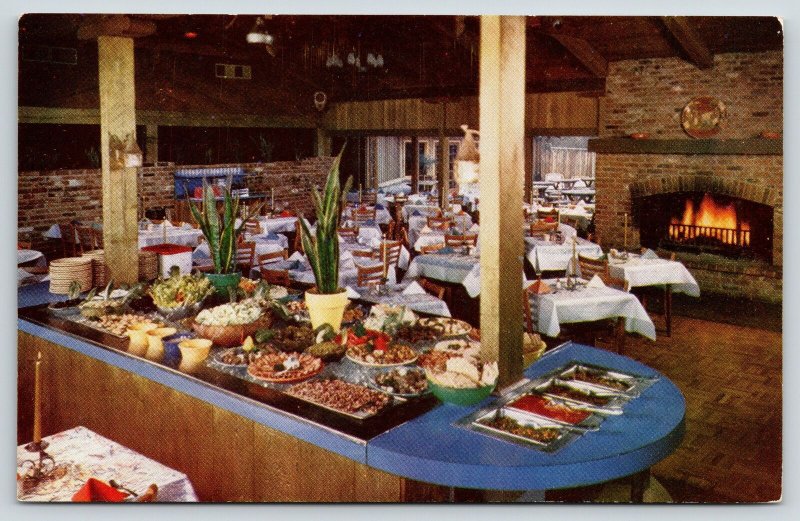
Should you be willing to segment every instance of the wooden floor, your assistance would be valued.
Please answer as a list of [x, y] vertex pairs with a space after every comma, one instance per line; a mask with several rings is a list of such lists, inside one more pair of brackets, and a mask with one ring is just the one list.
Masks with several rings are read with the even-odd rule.
[[[683, 392], [687, 401], [686, 434], [683, 442], [676, 452], [653, 468], [653, 474], [665, 487], [676, 501], [703, 502], [735, 501], [740, 502], [773, 501], [781, 498], [782, 448], [781, 426], [782, 418], [782, 333], [683, 317], [674, 317], [672, 337], [668, 338], [661, 334], [655, 343], [640, 338], [628, 340], [625, 354], [658, 370], [670, 378]], [[656, 317], [657, 328], [664, 324]]]

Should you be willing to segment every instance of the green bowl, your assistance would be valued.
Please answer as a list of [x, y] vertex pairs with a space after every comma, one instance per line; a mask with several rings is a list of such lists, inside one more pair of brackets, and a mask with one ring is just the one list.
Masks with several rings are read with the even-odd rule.
[[437, 398], [443, 402], [464, 406], [468, 406], [476, 404], [488, 397], [494, 389], [495, 385], [486, 386], [477, 388], [455, 388], [440, 386], [428, 378], [428, 388]]

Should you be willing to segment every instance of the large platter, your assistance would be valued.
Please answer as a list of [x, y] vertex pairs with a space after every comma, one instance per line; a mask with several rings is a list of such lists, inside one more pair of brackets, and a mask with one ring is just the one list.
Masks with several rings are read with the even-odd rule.
[[319, 374], [324, 369], [324, 363], [320, 360], [310, 356], [311, 355], [297, 355], [300, 357], [305, 357], [319, 364], [317, 368], [309, 372], [302, 373], [295, 376], [281, 377], [274, 377], [257, 374], [254, 370], [255, 365], [258, 361], [271, 356], [278, 356], [285, 360], [289, 355], [277, 354], [269, 354], [265, 355], [258, 360], [249, 364], [247, 370], [248, 374], [252, 377], [258, 380], [273, 383], [281, 384], [302, 382], [311, 378]]
[[[393, 371], [402, 370], [398, 368], [388, 368], [381, 371], [378, 371], [369, 377], [367, 382], [370, 387], [395, 397], [404, 398], [414, 398], [430, 393], [430, 389], [426, 386], [425, 390], [417, 393], [400, 393], [389, 391], [379, 384], [378, 384], [376, 380], [380, 375], [389, 373]], [[407, 368], [408, 372], [413, 372], [421, 374], [423, 381], [427, 382], [424, 370], [416, 368]]]
[[[504, 410], [500, 411], [493, 411], [476, 418], [471, 422], [471, 427], [477, 431], [505, 441], [533, 448], [547, 452], [555, 452], [576, 437], [575, 433], [567, 429], [563, 425], [544, 419], [537, 418], [522, 414], [512, 410]], [[485, 421], [494, 419], [499, 414], [521, 426], [536, 429], [546, 429], [556, 431], [558, 436], [550, 441], [542, 441], [513, 433], [484, 423]]]
[[418, 356], [414, 356], [414, 357], [406, 361], [395, 363], [387, 364], [371, 363], [364, 361], [358, 359], [350, 355], [349, 349], [345, 356], [352, 362], [365, 367], [376, 368], [391, 368], [398, 367], [406, 365], [413, 363], [417, 360]]
[[[300, 395], [294, 392], [292, 387], [286, 390], [287, 394], [303, 401], [310, 403], [327, 410], [353, 418], [361, 420], [374, 416], [384, 410], [391, 404], [391, 398], [386, 394], [363, 385], [336, 379], [328, 381], [338, 381], [348, 387], [352, 386], [353, 389], [357, 388], [361, 388], [372, 393], [376, 393], [384, 397], [386, 401], [383, 405], [379, 407], [377, 411], [373, 412], [361, 410], [351, 411], [344, 410], [311, 398]], [[322, 384], [326, 380], [318, 379], [313, 382]], [[296, 384], [300, 386], [305, 384]]]
[[427, 318], [422, 318], [418, 320], [419, 325], [441, 328], [442, 332], [440, 336], [444, 337], [465, 335], [472, 330], [472, 326], [461, 320], [451, 318], [439, 317], [431, 317]]

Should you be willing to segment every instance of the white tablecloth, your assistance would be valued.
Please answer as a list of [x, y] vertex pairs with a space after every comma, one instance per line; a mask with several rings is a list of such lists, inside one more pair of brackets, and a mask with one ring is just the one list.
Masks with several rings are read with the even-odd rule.
[[288, 238], [283, 234], [276, 233], [268, 234], [251, 235], [244, 233], [245, 240], [252, 241], [259, 243], [268, 243], [277, 244], [284, 248], [288, 248]]
[[[391, 215], [388, 210], [384, 205], [382, 208], [375, 208], [375, 225], [388, 224], [392, 219]], [[342, 215], [342, 220], [354, 219], [354, 215], [356, 210], [353, 208], [347, 208]]]
[[23, 264], [29, 263], [38, 260], [37, 265], [46, 265], [46, 260], [42, 252], [34, 250], [26, 249], [17, 249], [17, 255], [18, 265]]
[[444, 254], [434, 253], [432, 254], [424, 254], [416, 256], [409, 266], [405, 278], [411, 280], [421, 277], [442, 281], [462, 284], [470, 297], [475, 298], [480, 294], [480, 257], [458, 254]]
[[700, 289], [698, 284], [686, 267], [680, 262], [663, 259], [644, 259], [635, 255], [624, 262], [609, 258], [609, 265], [611, 276], [627, 281], [629, 288], [670, 284], [673, 292], [682, 293], [695, 297], [700, 297]]
[[[372, 239], [363, 243], [340, 242], [340, 264], [344, 264], [348, 267], [354, 267], [354, 258], [352, 254], [353, 251], [368, 251], [366, 250], [378, 251], [380, 244], [380, 239]], [[410, 253], [405, 247], [401, 245], [400, 253], [398, 261], [398, 267], [404, 270], [407, 270], [410, 260]], [[358, 264], [363, 265], [366, 261], [364, 257], [356, 259]]]
[[[556, 229], [561, 232], [564, 237], [568, 239], [571, 237], [577, 236], [577, 230], [573, 227], [567, 224], [559, 223]], [[527, 236], [530, 231], [530, 222], [525, 222], [524, 229]]]
[[[41, 485], [32, 492], [18, 497], [20, 501], [43, 502], [70, 502], [73, 495], [92, 477], [108, 483], [112, 479], [124, 486], [140, 494], [146, 491], [150, 484], [155, 483], [158, 487], [157, 502], [194, 502], [198, 499], [191, 483], [186, 475], [161, 464], [102, 436], [84, 427], [80, 426], [43, 438], [50, 444], [46, 451], [54, 458], [57, 465], [66, 467], [67, 471], [63, 477]], [[32, 456], [21, 445], [17, 450], [18, 473], [23, 461]]]
[[[166, 232], [166, 243], [188, 246], [196, 246], [200, 237], [202, 236], [202, 231], [194, 228], [185, 229], [173, 227], [167, 227]], [[163, 229], [159, 228], [147, 231], [140, 230], [138, 238], [138, 242], [139, 248], [165, 243]]]
[[422, 217], [433, 216], [437, 215], [440, 210], [437, 204], [412, 204], [408, 203], [403, 206], [402, 212], [404, 220], [408, 221], [410, 217], [412, 217], [415, 211]]
[[[408, 228], [409, 240], [411, 244], [415, 244], [422, 229], [427, 226], [427, 216], [410, 216], [408, 219]], [[464, 233], [470, 230], [473, 225], [472, 219], [469, 214], [464, 213], [459, 215], [445, 214], [448, 218], [452, 219], [455, 227], [460, 233]]]
[[568, 217], [577, 220], [578, 228], [585, 230], [587, 229], [592, 218], [593, 214], [585, 210], [584, 207], [577, 206], [574, 208], [560, 208], [559, 211], [561, 217]]
[[[538, 331], [550, 337], [558, 336], [562, 324], [594, 321], [620, 317], [624, 317], [626, 331], [638, 333], [652, 340], [656, 339], [655, 326], [638, 299], [632, 294], [609, 287], [599, 288], [583, 288], [575, 291], [559, 290], [553, 293], [531, 296], [531, 305], [536, 322]], [[546, 280], [548, 284], [555, 287], [555, 280]]]
[[402, 290], [405, 285], [398, 285], [393, 289], [397, 291], [389, 291], [389, 294], [381, 295], [374, 294], [367, 290], [358, 291], [362, 300], [373, 303], [379, 303], [396, 306], [403, 305], [414, 311], [441, 316], [450, 317], [451, 313], [446, 303], [442, 300], [434, 296], [427, 293], [421, 293], [406, 295], [402, 294]]
[[267, 218], [262, 216], [258, 218], [261, 225], [262, 233], [266, 234], [270, 232], [280, 233], [281, 232], [295, 232], [296, 223], [298, 218], [294, 216], [290, 217], [277, 217]]
[[[530, 237], [526, 237], [525, 240], [527, 258], [536, 271], [567, 270], [572, 256], [572, 241], [569, 239], [565, 240], [563, 244], [552, 242], [546, 242], [540, 239]], [[602, 255], [602, 250], [600, 246], [581, 238], [577, 238], [577, 253], [587, 256], [598, 257]]]

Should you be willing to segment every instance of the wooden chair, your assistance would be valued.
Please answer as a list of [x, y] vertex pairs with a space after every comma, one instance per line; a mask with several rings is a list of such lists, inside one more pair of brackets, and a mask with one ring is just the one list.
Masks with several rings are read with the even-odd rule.
[[61, 233], [62, 257], [73, 257], [79, 255], [79, 246], [76, 240], [76, 233], [74, 225], [70, 223], [59, 224], [59, 226]]
[[290, 287], [291, 283], [288, 270], [272, 269], [264, 269], [260, 269], [261, 278], [269, 284], [282, 286], [286, 287]]
[[288, 251], [285, 249], [281, 249], [283, 250], [258, 255], [258, 267], [261, 268], [267, 264], [275, 261], [286, 260], [288, 257]]
[[453, 222], [450, 219], [441, 217], [427, 217], [427, 226], [432, 229], [437, 230], [448, 230], [453, 226]]
[[255, 262], [255, 250], [256, 246], [254, 241], [244, 241], [237, 244], [236, 261], [236, 267], [246, 275], [248, 276]]
[[372, 250], [352, 250], [351, 253], [354, 259], [368, 259], [372, 260], [377, 259], [377, 253]]
[[364, 204], [368, 204], [375, 205], [377, 202], [377, 193], [373, 192], [365, 192], [367, 193], [362, 193], [361, 198], [361, 203]]
[[445, 296], [449, 293], [449, 288], [435, 283], [426, 278], [422, 277], [417, 281], [424, 290], [428, 293], [440, 299], [441, 300], [445, 300]]
[[580, 219], [578, 217], [572, 216], [562, 216], [560, 220], [561, 220], [561, 223], [566, 224], [578, 230], [579, 228]]
[[303, 254], [304, 252], [302, 241], [302, 233], [300, 221], [301, 217], [295, 222], [295, 235], [294, 239], [293, 246], [294, 251], [298, 251]]
[[534, 222], [530, 224], [530, 232], [531, 236], [535, 236], [556, 231], [558, 228], [558, 222], [547, 222], [539, 220]]
[[388, 224], [387, 234], [387, 238], [391, 240], [398, 240], [400, 239], [396, 236], [397, 234], [397, 230], [396, 225], [394, 220], [390, 220]]
[[478, 234], [466, 234], [462, 236], [462, 238], [464, 245], [466, 245], [477, 246], [478, 238]]
[[377, 264], [368, 266], [361, 266], [356, 263], [357, 279], [357, 286], [364, 287], [382, 283], [382, 282], [384, 268], [381, 262]]
[[359, 229], [356, 225], [355, 227], [342, 227], [338, 228], [338, 232], [341, 237], [345, 239], [350, 238], [357, 239], [359, 231]]
[[76, 225], [75, 229], [78, 239], [78, 253], [82, 254], [83, 253], [96, 249], [95, 244], [95, 235], [92, 226]]
[[550, 210], [540, 208], [537, 211], [537, 218], [541, 220], [545, 220], [550, 219], [556, 221], [558, 220], [559, 211], [557, 208], [553, 208]]
[[249, 220], [245, 222], [245, 232], [250, 235], [257, 235], [261, 234], [261, 227], [259, 222], [254, 220]]
[[446, 246], [442, 243], [436, 243], [438, 244], [425, 245], [420, 247], [420, 254], [434, 253], [444, 248]]
[[352, 214], [352, 218], [355, 223], [359, 225], [362, 225], [369, 221], [375, 222], [376, 218], [376, 211], [373, 207], [372, 209], [366, 208], [357, 208]]
[[398, 235], [397, 240], [399, 240], [407, 249], [412, 250], [412, 245], [410, 244], [410, 240], [408, 236], [407, 228], [404, 226], [399, 226], [397, 234]]
[[445, 246], [450, 247], [460, 247], [464, 245], [464, 239], [462, 235], [455, 235], [445, 234], [444, 237], [445, 242]]
[[578, 262], [582, 279], [589, 280], [595, 276], [593, 275], [598, 275], [605, 284], [628, 292], [627, 283], [621, 279], [615, 278], [610, 275], [608, 260], [604, 258], [596, 258], [588, 257], [578, 254]]
[[532, 284], [522, 290], [523, 304], [523, 315], [527, 333], [533, 334], [537, 332], [535, 327], [534, 318], [534, 310], [532, 309], [531, 300], [534, 294], [533, 286]]

